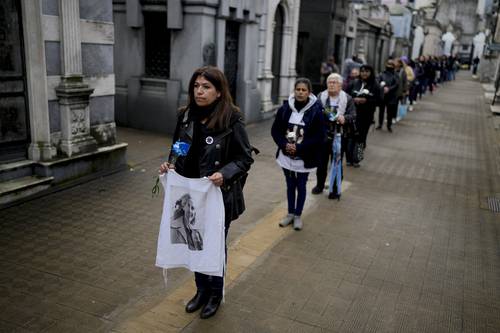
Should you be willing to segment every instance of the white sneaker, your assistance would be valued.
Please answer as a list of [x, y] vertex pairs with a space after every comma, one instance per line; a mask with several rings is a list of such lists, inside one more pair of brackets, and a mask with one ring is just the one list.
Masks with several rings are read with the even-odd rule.
[[288, 214], [279, 224], [280, 227], [285, 227], [291, 224], [294, 220], [294, 214]]
[[303, 229], [303, 224], [301, 220], [301, 217], [295, 215], [293, 218], [293, 225], [294, 229], [298, 231]]

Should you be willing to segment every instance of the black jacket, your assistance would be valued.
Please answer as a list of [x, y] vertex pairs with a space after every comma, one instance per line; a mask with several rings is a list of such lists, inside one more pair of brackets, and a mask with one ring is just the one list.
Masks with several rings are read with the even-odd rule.
[[[348, 88], [346, 92], [354, 98], [357, 97], [362, 97], [366, 99], [366, 102], [362, 104], [356, 104], [356, 119], [365, 118], [372, 119], [377, 106], [380, 104], [381, 98], [381, 94], [379, 85], [374, 79], [370, 82], [365, 82], [363, 86], [363, 80], [358, 79], [351, 84]], [[365, 94], [360, 90], [366, 90], [370, 93]]]
[[[317, 100], [309, 109], [305, 111], [302, 121], [304, 122], [304, 139], [301, 144], [296, 144], [297, 156], [304, 161], [304, 168], [313, 168], [318, 166], [321, 152], [321, 145], [324, 141], [326, 135], [321, 103]], [[272, 137], [278, 147], [276, 155], [277, 157], [280, 149], [286, 155], [285, 149], [288, 142], [286, 136], [289, 119], [292, 113], [292, 110], [289, 105], [287, 100], [283, 104], [278, 110], [271, 130]]]
[[384, 89], [385, 88], [381, 87], [381, 91], [383, 98], [383, 102], [386, 104], [398, 104], [398, 97], [397, 93], [400, 84], [398, 75], [393, 71], [386, 70], [380, 74], [378, 80], [379, 84], [385, 81], [385, 87], [389, 88], [388, 94], [384, 94]]
[[[245, 209], [244, 199], [242, 190], [246, 177], [251, 165], [254, 161], [251, 155], [252, 149], [248, 139], [243, 120], [240, 113], [234, 112], [231, 117], [230, 125], [227, 129], [218, 131], [212, 131], [204, 138], [207, 144], [200, 147], [199, 158], [199, 163], [200, 177], [209, 176], [216, 172], [220, 172], [223, 176], [224, 180], [223, 185], [221, 188], [224, 201], [226, 226], [233, 220], [235, 220]], [[174, 135], [173, 142], [178, 140], [192, 144], [194, 123], [188, 118], [189, 110], [179, 115]], [[177, 158], [175, 165], [176, 172], [183, 176], [185, 157], [181, 156]]]

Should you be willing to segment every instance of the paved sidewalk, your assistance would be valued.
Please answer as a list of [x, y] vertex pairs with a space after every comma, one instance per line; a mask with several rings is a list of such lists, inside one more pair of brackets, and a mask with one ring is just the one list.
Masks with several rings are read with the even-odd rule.
[[460, 80], [441, 87], [434, 96], [426, 96], [406, 118], [395, 126], [393, 135], [385, 131], [371, 134], [365, 161], [360, 169], [348, 169], [345, 176], [352, 184], [339, 203], [320, 197], [316, 207], [307, 211], [304, 231], [292, 233], [272, 248], [266, 256], [242, 277], [228, 295], [226, 303], [217, 316], [210, 320], [195, 320], [182, 332], [500, 332], [500, 303], [499, 214], [488, 211], [487, 196], [500, 197], [499, 147], [498, 133], [494, 132], [490, 114], [483, 100], [481, 86], [461, 73]]
[[182, 307], [193, 291], [192, 274], [181, 269], [173, 270], [169, 277], [169, 287], [165, 290], [160, 270], [154, 267], [155, 248], [161, 210], [161, 198], [152, 199], [150, 193], [157, 167], [166, 154], [168, 137], [121, 128], [119, 136], [129, 144], [129, 170], [13, 207], [0, 212], [0, 332], [288, 332], [500, 332], [500, 304], [499, 215], [488, 210], [487, 197], [500, 197], [500, 143], [479, 83], [469, 80], [464, 72], [459, 80], [439, 88], [434, 96], [426, 96], [407, 117], [396, 125], [392, 134], [385, 131], [371, 132], [361, 169], [348, 168], [345, 173], [345, 187], [341, 202], [328, 200], [326, 195], [308, 196], [302, 232], [278, 228], [277, 223], [285, 210], [285, 193], [283, 176], [274, 161], [275, 146], [269, 136], [270, 121], [248, 126], [252, 143], [261, 149], [246, 186], [247, 213], [231, 227], [227, 300], [215, 318], [201, 320], [194, 314], [184, 314]]

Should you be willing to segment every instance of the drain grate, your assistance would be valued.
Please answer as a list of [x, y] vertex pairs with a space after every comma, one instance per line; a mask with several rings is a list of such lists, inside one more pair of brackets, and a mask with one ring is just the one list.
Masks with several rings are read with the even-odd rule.
[[498, 198], [494, 197], [487, 197], [488, 205], [489, 209], [493, 212], [498, 213], [500, 213], [500, 201]]

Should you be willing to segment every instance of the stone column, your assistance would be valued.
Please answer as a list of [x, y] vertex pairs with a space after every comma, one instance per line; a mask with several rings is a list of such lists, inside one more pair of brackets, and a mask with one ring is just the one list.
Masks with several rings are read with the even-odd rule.
[[[182, 0], [184, 13], [183, 24], [183, 29], [175, 32], [173, 35], [171, 46], [171, 80], [180, 80], [182, 83], [182, 89], [180, 99], [181, 105], [187, 101], [189, 81], [194, 69], [203, 65], [203, 53], [204, 47], [211, 44], [215, 45], [217, 52], [221, 51], [216, 44], [216, 18], [218, 5], [218, 0], [206, 0], [202, 1], [194, 0]], [[220, 53], [215, 56], [220, 59]]]
[[83, 83], [80, 26], [79, 0], [59, 0], [60, 13], [61, 57], [62, 76], [60, 85], [56, 89], [56, 93], [59, 99], [61, 126], [61, 141], [60, 148], [62, 152], [68, 156], [93, 151], [97, 149], [97, 143], [94, 138], [90, 135], [90, 119], [89, 100], [93, 90]]
[[297, 77], [296, 66], [296, 62], [298, 39], [299, 22], [300, 12], [300, 0], [296, 0], [293, 4], [291, 24], [292, 24], [291, 39], [290, 64], [289, 71], [288, 76], [289, 74], [289, 82], [288, 86], [290, 92], [294, 88], [294, 83]]
[[31, 143], [28, 149], [28, 155], [31, 160], [38, 161], [45, 161], [49, 160], [56, 155], [56, 149], [51, 145], [47, 85], [45, 54], [45, 46], [43, 38], [42, 9], [42, 0], [21, 1], [22, 8], [23, 32], [24, 36], [27, 82], [28, 103], [31, 135]]

